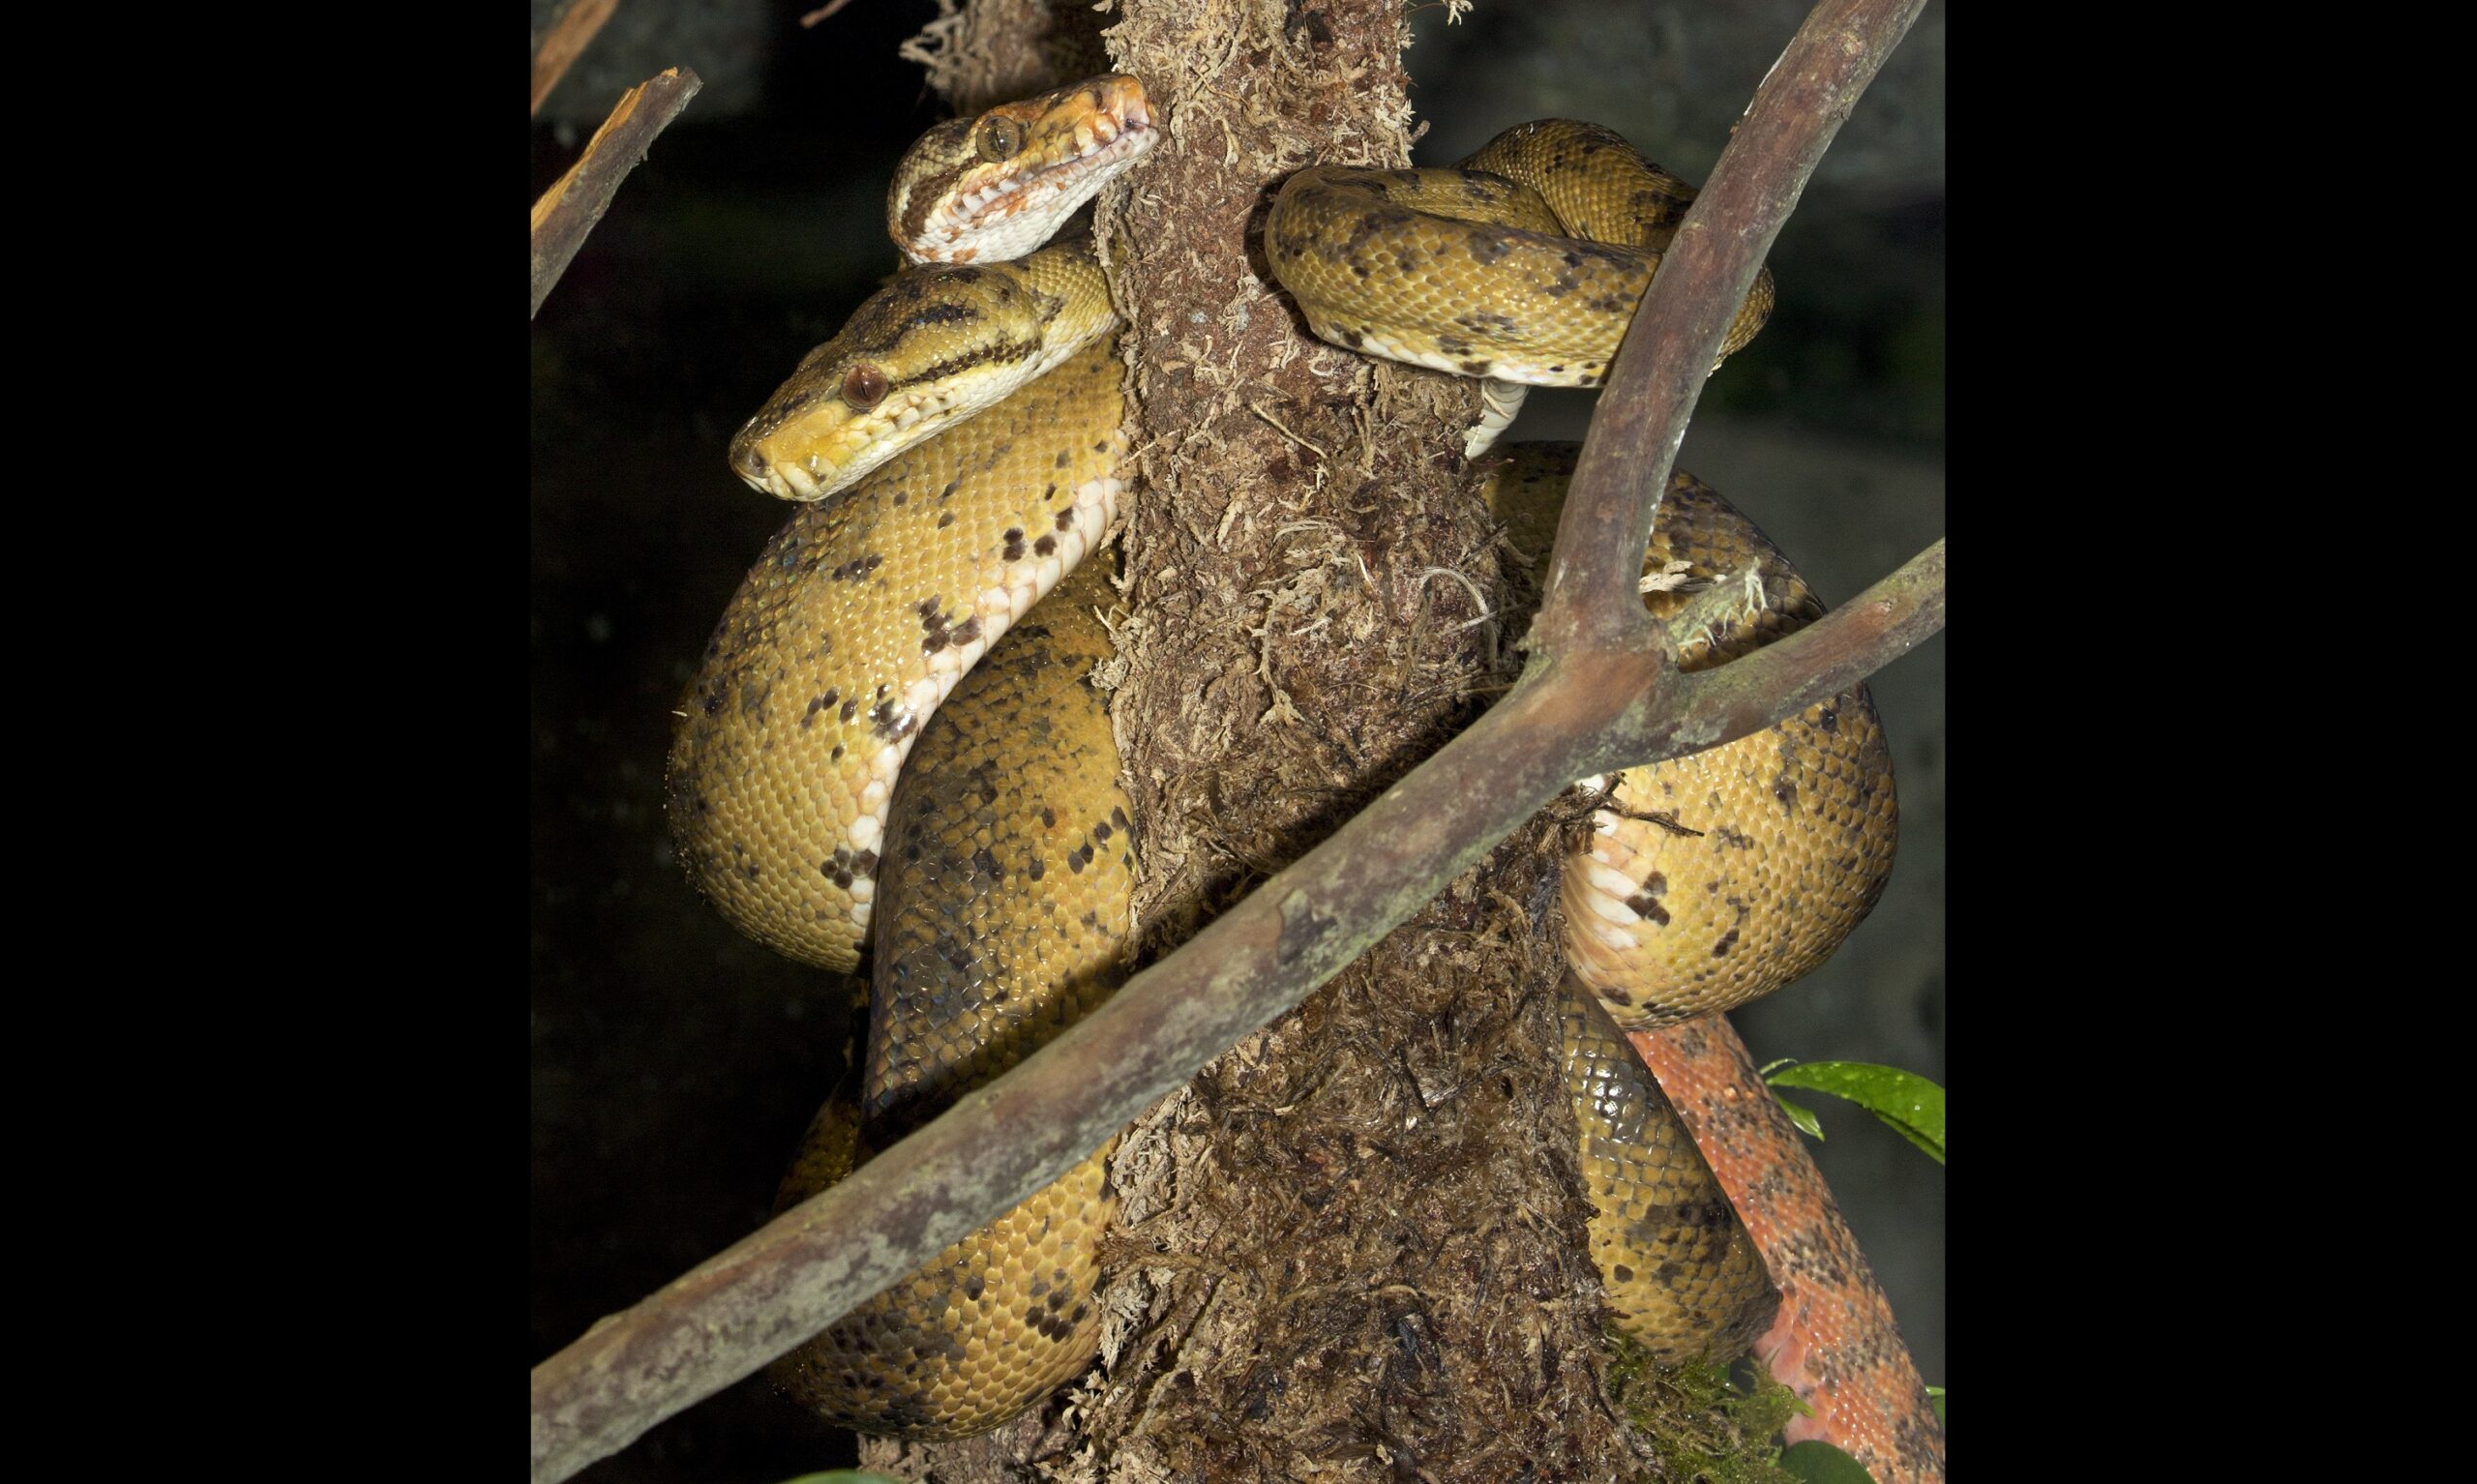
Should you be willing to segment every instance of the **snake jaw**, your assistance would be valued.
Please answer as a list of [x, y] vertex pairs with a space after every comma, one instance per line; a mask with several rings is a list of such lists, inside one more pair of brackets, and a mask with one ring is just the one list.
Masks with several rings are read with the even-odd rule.
[[791, 415], [769, 417], [773, 404], [744, 425], [731, 445], [730, 461], [734, 472], [757, 491], [797, 503], [814, 503], [842, 491], [899, 454], [940, 431], [981, 405], [955, 389], [900, 390], [864, 414], [831, 401]]
[[898, 185], [889, 199], [888, 233], [914, 263], [1017, 259], [1052, 237], [1073, 212], [1148, 152], [1157, 137], [1142, 83], [1130, 75], [1103, 74], [1021, 104], [1003, 104], [982, 117], [1010, 117], [1026, 124], [1025, 142], [1004, 161], [963, 161], [977, 126], [926, 135], [898, 168]]
[[[757, 490], [808, 504], [832, 499], [888, 461], [1013, 395], [1116, 326], [1102, 276], [1089, 247], [1060, 245], [1009, 264], [916, 267], [904, 272], [860, 307], [836, 338], [812, 351], [732, 439], [729, 460], [735, 474]], [[867, 405], [855, 404], [850, 388], [864, 371]]]

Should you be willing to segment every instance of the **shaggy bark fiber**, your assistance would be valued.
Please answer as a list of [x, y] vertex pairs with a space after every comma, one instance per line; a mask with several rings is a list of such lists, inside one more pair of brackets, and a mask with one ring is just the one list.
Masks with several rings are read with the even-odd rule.
[[[1605, 1479], [1640, 1473], [1645, 1463], [1604, 1397], [1598, 1282], [1587, 1258], [1572, 1116], [1558, 1072], [1554, 821], [1513, 838], [1306, 1003], [1218, 1061], [1137, 1124], [1113, 1166], [1125, 1204], [1104, 1285], [1104, 1365], [1039, 1415], [965, 1444], [868, 1444], [863, 1462], [905, 1477], [944, 1480]], [[1368, 362], [1313, 340], [1265, 270], [1261, 222], [1282, 179], [1309, 162], [1402, 165], [1411, 146], [1399, 8], [1390, 0], [1179, 0], [1140, 5], [1103, 34], [1111, 65], [1144, 79], [1167, 136], [1128, 185], [1100, 203], [1099, 232], [1130, 327], [1123, 341], [1139, 423], [1112, 710], [1138, 816], [1140, 962], [1151, 962], [1320, 839], [1469, 722], [1512, 676], [1504, 551], [1457, 452], [1478, 403], [1472, 382]], [[936, 84], [962, 107], [1018, 96], [1078, 76], [1084, 7], [990, 0], [936, 22], [924, 49]]]

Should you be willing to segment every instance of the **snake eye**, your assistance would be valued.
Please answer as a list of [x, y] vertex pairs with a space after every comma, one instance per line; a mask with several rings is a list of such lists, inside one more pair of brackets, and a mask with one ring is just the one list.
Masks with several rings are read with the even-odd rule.
[[1022, 145], [1025, 134], [1024, 127], [1013, 118], [1001, 115], [992, 115], [983, 121], [978, 133], [978, 152], [982, 159], [995, 163], [1001, 162], [1012, 156]]
[[840, 395], [853, 408], [864, 411], [874, 407], [884, 398], [888, 389], [887, 379], [881, 371], [873, 365], [863, 364], [854, 367], [846, 374]]

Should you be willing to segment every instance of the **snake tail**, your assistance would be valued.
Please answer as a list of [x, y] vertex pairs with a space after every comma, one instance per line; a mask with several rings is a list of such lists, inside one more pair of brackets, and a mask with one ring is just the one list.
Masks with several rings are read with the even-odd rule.
[[1783, 1429], [1790, 1441], [1818, 1438], [1858, 1459], [1880, 1484], [1936, 1484], [1945, 1477], [1945, 1437], [1884, 1293], [1797, 1132], [1723, 1015], [1713, 1015], [1628, 1038], [1668, 1095], [1746, 1222], [1782, 1296], [1774, 1323], [1755, 1344], [1755, 1355], [1812, 1410]]

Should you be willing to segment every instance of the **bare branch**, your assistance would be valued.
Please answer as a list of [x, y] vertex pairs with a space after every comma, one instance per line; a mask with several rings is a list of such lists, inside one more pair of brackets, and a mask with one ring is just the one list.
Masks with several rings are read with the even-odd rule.
[[[790, 1349], [1055, 1178], [1228, 1047], [1297, 1004], [1610, 752], [1652, 730], [1635, 719], [1655, 675], [1685, 679], [1641, 656], [1584, 656], [1539, 661], [1507, 697], [1359, 816], [1021, 1065], [818, 1196], [544, 1362], [533, 1374], [535, 1479], [560, 1479]], [[1717, 682], [1756, 657], [1713, 671], [1666, 732], [1751, 730], [1793, 713], [1912, 644], [1941, 617], [1941, 544], [1886, 583], [1905, 595], [1895, 601], [1872, 591], [1859, 603], [1768, 648], [1762, 676], [1780, 691], [1770, 704], [1747, 699], [1753, 687]]]
[[654, 137], [679, 114], [702, 84], [693, 70], [671, 68], [628, 92], [598, 130], [576, 163], [532, 205], [531, 218], [531, 317], [539, 309], [590, 231], [603, 216], [621, 182], [642, 160]]
[[581, 55], [615, 8], [616, 0], [576, 0], [552, 27], [533, 62], [531, 81], [531, 114], [536, 114], [576, 58]]
[[1553, 665], [1547, 680], [1526, 684], [1360, 816], [1023, 1063], [824, 1192], [547, 1360], [533, 1372], [535, 1479], [560, 1479], [788, 1350], [1055, 1178], [1224, 1050], [1293, 1006], [1419, 905], [1570, 782], [1586, 742], [1632, 687], [1610, 675], [1566, 680]]
[[1686, 425], [1727, 329], [1825, 149], [1886, 57], [1924, 8], [1925, 0], [1822, 0], [1776, 62], [1663, 256], [1612, 370], [1568, 490], [1534, 641], [1559, 653], [1584, 648], [1640, 648], [1648, 642], [1652, 622], [1635, 595], [1641, 555]]
[[1865, 594], [1791, 636], [1716, 668], [1671, 676], [1658, 704], [1639, 703], [1611, 734], [1593, 771], [1639, 766], [1722, 745], [1774, 725], [1851, 687], [1943, 628], [1945, 602], [1945, 542], [1940, 539], [1897, 571], [1870, 587]]

